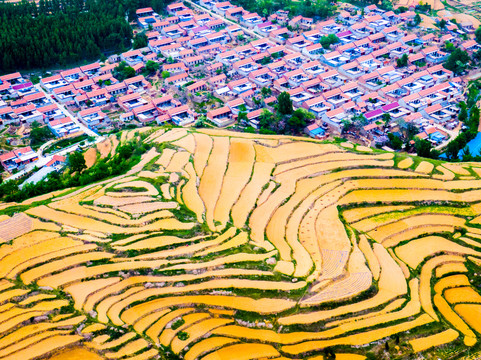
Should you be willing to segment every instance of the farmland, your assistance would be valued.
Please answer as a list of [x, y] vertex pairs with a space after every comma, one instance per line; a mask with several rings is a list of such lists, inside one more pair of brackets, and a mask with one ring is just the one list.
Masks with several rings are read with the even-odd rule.
[[[351, 143], [327, 143], [290, 138], [174, 128], [151, 131], [145, 140], [153, 146], [140, 162], [126, 173], [67, 193], [43, 197], [37, 202], [25, 202], [16, 215], [7, 203], [0, 212], [0, 358], [5, 359], [178, 359], [326, 359], [334, 353], [338, 359], [381, 358], [387, 351], [391, 358], [407, 358], [420, 353], [429, 359], [447, 349], [454, 360], [481, 350], [479, 275], [481, 268], [481, 179], [468, 163], [452, 165], [373, 150], [369, 152]], [[136, 135], [124, 132], [118, 141], [98, 145], [91, 159], [92, 165]], [[453, 173], [448, 179], [439, 177], [440, 167]]]

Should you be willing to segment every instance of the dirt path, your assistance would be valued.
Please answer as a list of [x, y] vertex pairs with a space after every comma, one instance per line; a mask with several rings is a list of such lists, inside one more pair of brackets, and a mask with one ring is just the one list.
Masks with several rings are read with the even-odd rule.
[[93, 148], [89, 148], [85, 153], [84, 156], [86, 163], [87, 168], [89, 168], [93, 166], [95, 164], [97, 156], [97, 152], [96, 148], [92, 147]]

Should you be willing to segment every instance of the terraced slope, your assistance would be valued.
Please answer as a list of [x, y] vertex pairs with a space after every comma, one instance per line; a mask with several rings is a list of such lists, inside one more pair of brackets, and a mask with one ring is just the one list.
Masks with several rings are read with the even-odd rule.
[[[481, 300], [474, 273], [481, 270], [481, 181], [475, 164], [446, 165], [413, 159], [409, 161], [396, 158], [396, 154], [370, 151], [347, 144], [343, 146], [274, 136], [252, 136], [222, 131], [161, 130], [146, 138], [156, 146], [132, 170], [122, 176], [34, 203], [15, 216], [1, 218], [0, 275], [0, 359], [35, 359], [55, 355], [54, 359], [153, 359], [166, 356], [192, 359], [320, 359], [334, 351], [338, 359], [363, 359], [368, 352], [377, 352], [385, 340], [398, 343], [397, 355], [431, 350], [450, 342], [461, 350], [479, 347]], [[452, 176], [444, 180], [447, 167]]]

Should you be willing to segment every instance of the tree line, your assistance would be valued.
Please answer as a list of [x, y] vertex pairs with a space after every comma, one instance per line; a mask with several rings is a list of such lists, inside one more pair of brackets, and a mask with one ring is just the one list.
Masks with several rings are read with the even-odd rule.
[[104, 53], [117, 53], [131, 48], [132, 30], [127, 20], [134, 20], [136, 8], [147, 6], [153, 6], [158, 11], [162, 11], [165, 7], [167, 0], [39, 0], [38, 3], [23, 0], [18, 3], [8, 3], [0, 2], [0, 73], [37, 68], [43, 69], [54, 66], [63, 66], [83, 60], [90, 60], [97, 59]]

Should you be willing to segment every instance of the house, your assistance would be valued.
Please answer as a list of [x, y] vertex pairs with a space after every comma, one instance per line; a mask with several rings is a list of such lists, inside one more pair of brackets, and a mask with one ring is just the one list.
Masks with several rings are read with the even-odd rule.
[[324, 63], [329, 66], [336, 68], [343, 65], [348, 63], [351, 59], [341, 54], [337, 51], [333, 51], [331, 52], [320, 55], [320, 61]]
[[148, 103], [142, 106], [133, 108], [132, 111], [137, 119], [142, 123], [144, 124], [149, 123], [155, 120], [156, 116], [160, 114], [159, 113], [157, 109], [153, 103]]
[[16, 72], [14, 73], [9, 74], [1, 76], [0, 77], [0, 84], [6, 82], [7, 82], [11, 85], [15, 85], [20, 84], [27, 82], [21, 75], [20, 72]]
[[270, 33], [271, 32], [279, 29], [281, 27], [277, 25], [270, 22], [271, 21], [267, 21], [265, 22], [260, 24], [256, 24], [253, 30], [264, 37], [268, 37]]
[[239, 80], [229, 82], [227, 85], [231, 91], [235, 94], [239, 95], [247, 91], [254, 89], [256, 87], [249, 80], [248, 78], [244, 78]]
[[304, 102], [314, 97], [314, 95], [309, 92], [302, 87], [296, 87], [296, 88], [288, 90], [288, 92], [290, 96], [292, 102], [295, 107], [301, 107]]
[[125, 94], [128, 91], [128, 87], [126, 83], [124, 82], [106, 86], [105, 88], [107, 91], [111, 96], [116, 96]]
[[167, 10], [168, 14], [172, 15], [176, 15], [177, 13], [178, 12], [186, 10], [190, 10], [181, 2], [177, 3], [175, 3], [167, 5]]
[[121, 122], [129, 122], [135, 119], [135, 116], [133, 112], [129, 112], [125, 113], [122, 113], [119, 118]]
[[324, 113], [321, 118], [323, 122], [327, 123], [335, 132], [340, 133], [342, 132], [343, 127], [342, 120], [348, 118], [348, 116], [343, 108], [342, 107]]
[[33, 94], [37, 93], [38, 91], [33, 85], [31, 82], [23, 82], [25, 83], [14, 84], [16, 85], [11, 85], [12, 97], [22, 97]]
[[185, 105], [173, 108], [172, 108], [168, 110], [168, 115], [173, 123], [179, 126], [184, 126], [193, 123], [195, 120], [195, 114], [189, 109], [188, 105]]
[[246, 13], [241, 15], [239, 19], [239, 20], [242, 25], [247, 27], [249, 28], [253, 28], [258, 24], [264, 23], [265, 19], [256, 13]]
[[33, 104], [38, 107], [40, 106], [44, 106], [52, 103], [51, 99], [46, 96], [43, 92], [38, 92], [22, 97], [25, 102]]
[[36, 108], [34, 104], [28, 104], [28, 105], [13, 109], [13, 111], [18, 121], [23, 124], [27, 123], [30, 124], [34, 122], [38, 122], [42, 123], [43, 121], [43, 114], [39, 112]]
[[219, 127], [224, 127], [230, 125], [235, 121], [231, 110], [228, 106], [224, 106], [224, 107], [213, 110], [207, 112], [207, 119], [212, 122]]
[[96, 76], [99, 72], [100, 68], [100, 64], [97, 62], [91, 64], [83, 66], [80, 67], [81, 72], [89, 77], [91, 77]]
[[136, 15], [138, 18], [145, 17], [154, 16], [155, 12], [154, 11], [151, 7], [146, 7], [148, 8], [144, 8], [138, 9], [136, 11]]
[[238, 36], [242, 36], [244, 33], [244, 32], [240, 26], [236, 25], [231, 25], [226, 28], [226, 29], [228, 33], [232, 40], [237, 39]]
[[84, 75], [80, 68], [74, 68], [72, 69], [71, 69], [60, 72], [60, 76], [66, 81], [69, 83], [71, 83], [80, 80]]
[[58, 119], [65, 117], [65, 114], [59, 109], [57, 103], [52, 103], [54, 104], [51, 104], [39, 107], [37, 109], [43, 116], [43, 120], [49, 122], [47, 121]]
[[[204, 62], [204, 58], [202, 56], [198, 55], [196, 56], [189, 56], [187, 57], [182, 60], [185, 65], [186, 65], [191, 69], [203, 63]], [[181, 71], [172, 71], [166, 70], [172, 73], [186, 71], [185, 69], [181, 69]], [[175, 68], [171, 70], [175, 70], [178, 68]]]
[[461, 49], [471, 53], [479, 50], [480, 48], [481, 50], [481, 45], [476, 42], [476, 40], [469, 40], [462, 43], [461, 43], [460, 47]]
[[110, 122], [110, 120], [106, 114], [102, 112], [99, 107], [93, 107], [79, 112], [78, 115], [79, 120], [86, 125], [89, 129], [93, 129], [97, 128], [101, 124]]
[[426, 62], [436, 64], [442, 63], [443, 62], [447, 59], [448, 55], [447, 53], [443, 52], [436, 46], [432, 46], [421, 50], [422, 54], [425, 56]]
[[311, 28], [313, 24], [313, 19], [311, 18], [304, 17], [299, 15], [291, 19], [288, 24], [293, 28], [298, 28], [306, 30]]
[[336, 34], [344, 30], [345, 28], [341, 25], [337, 23], [334, 19], [330, 19], [322, 22], [320, 22], [316, 25], [316, 29], [320, 31], [322, 33], [326, 35], [332, 34]]
[[38, 160], [38, 154], [29, 147], [25, 147], [23, 148], [14, 150], [4, 154], [0, 155], [0, 162], [4, 169], [10, 173], [16, 170], [22, 170], [28, 164], [34, 162]]
[[131, 89], [135, 91], [139, 91], [143, 90], [147, 83], [143, 75], [139, 75], [125, 80], [124, 79], [125, 84]]
[[327, 102], [323, 96], [319, 96], [314, 98], [307, 100], [302, 103], [302, 107], [304, 108], [313, 114], [318, 118], [321, 118], [324, 113], [333, 109], [333, 105]]
[[230, 109], [233, 114], [238, 114], [241, 110], [241, 108], [246, 106], [246, 105], [245, 101], [241, 98], [237, 98], [231, 101], [230, 101], [226, 104]]
[[270, 70], [268, 67], [264, 67], [260, 69], [249, 73], [248, 78], [253, 82], [260, 88], [265, 87], [269, 87], [271, 86], [273, 81], [278, 78], [278, 75]]
[[306, 127], [305, 131], [307, 135], [313, 138], [323, 140], [321, 139], [325, 139], [326, 135], [326, 131], [320, 127], [315, 123]]
[[56, 137], [63, 137], [80, 131], [80, 126], [71, 119], [67, 117], [62, 118], [53, 120], [47, 122], [47, 126]]
[[40, 83], [50, 94], [54, 89], [62, 87], [69, 85], [67, 81], [63, 79], [61, 75], [56, 75], [48, 77], [40, 79]]
[[206, 80], [209, 84], [215, 87], [219, 87], [225, 85], [226, 80], [227, 78], [225, 74], [221, 73], [221, 74], [211, 77]]
[[134, 108], [143, 106], [147, 104], [147, 100], [143, 99], [140, 94], [136, 93], [132, 93], [124, 96], [119, 97], [117, 100], [118, 105], [125, 111], [128, 112], [132, 111]]
[[339, 72], [344, 75], [354, 80], [364, 75], [365, 75], [366, 71], [365, 68], [361, 67], [356, 61], [354, 61], [343, 65], [339, 68]]
[[410, 111], [400, 106], [399, 102], [395, 102], [382, 106], [381, 109], [382, 109], [384, 113], [388, 113], [391, 117], [392, 120], [397, 120], [404, 117], [405, 116], [410, 114]]
[[44, 167], [48, 167], [55, 168], [56, 171], [60, 170], [60, 168], [64, 166], [66, 162], [66, 157], [64, 156], [59, 155], [55, 154], [57, 155], [53, 155], [52, 159], [45, 164]]
[[227, 1], [225, 1], [223, 2], [215, 3], [213, 9], [213, 11], [223, 16], [224, 16], [227, 10], [230, 9], [235, 8], [236, 6]]
[[130, 66], [132, 66], [138, 63], [143, 62], [143, 56], [141, 51], [139, 50], [133, 50], [126, 52], [122, 53], [120, 57], [122, 61], [124, 61]]
[[53, 89], [53, 91], [54, 95], [59, 102], [64, 103], [73, 100], [76, 94], [76, 90], [72, 84], [58, 88]]
[[179, 73], [179, 74], [168, 77], [166, 80], [169, 84], [173, 84], [179, 86], [180, 86], [186, 83], [187, 82], [189, 77], [187, 73], [183, 72], [184, 73]]
[[207, 85], [205, 81], [201, 80], [200, 80], [186, 87], [186, 91], [189, 93], [194, 94], [200, 91], [204, 91], [207, 89]]
[[242, 7], [236, 6], [237, 7], [230, 8], [225, 11], [225, 17], [231, 20], [238, 21], [240, 21], [241, 18], [244, 13], [246, 12]]

